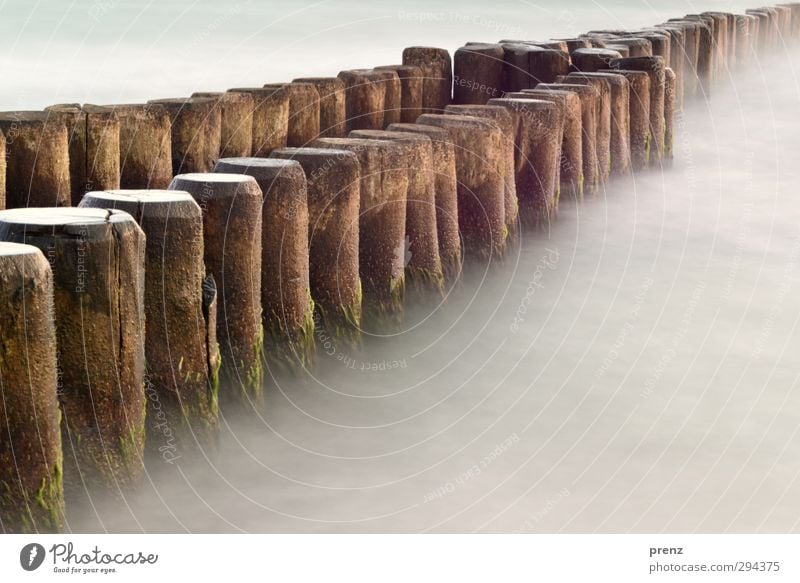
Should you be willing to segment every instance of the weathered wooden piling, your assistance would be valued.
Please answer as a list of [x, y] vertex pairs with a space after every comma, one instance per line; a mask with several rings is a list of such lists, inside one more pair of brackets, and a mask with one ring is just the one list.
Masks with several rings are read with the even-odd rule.
[[408, 124], [403, 123], [390, 125], [387, 130], [392, 131], [423, 134], [431, 139], [433, 155], [437, 235], [440, 259], [446, 284], [454, 284], [460, 275], [462, 263], [462, 252], [458, 221], [458, 212], [456, 158], [454, 147], [450, 134], [446, 129], [424, 124]]
[[501, 96], [503, 81], [504, 49], [500, 44], [469, 44], [456, 50], [453, 58], [454, 74], [453, 103], [483, 105], [491, 98]]
[[318, 138], [320, 133], [320, 98], [319, 93], [314, 84], [303, 82], [292, 82], [283, 84], [265, 84], [263, 88], [278, 91], [282, 91], [286, 93], [288, 101], [287, 147], [302, 147], [308, 145]]
[[233, 88], [228, 90], [229, 92], [250, 94], [253, 98], [252, 125], [252, 138], [251, 151], [253, 157], [267, 157], [274, 149], [286, 147], [288, 136], [289, 100], [287, 92], [282, 88], [278, 89], [260, 87], [256, 88]]
[[670, 68], [665, 68], [665, 86], [664, 107], [665, 113], [664, 117], [665, 123], [665, 134], [663, 158], [668, 161], [673, 160], [674, 130], [674, 113], [676, 101], [676, 77], [674, 71]]
[[508, 235], [511, 240], [515, 239], [518, 235], [519, 209], [516, 187], [515, 157], [516, 119], [505, 107], [485, 105], [450, 105], [445, 110], [445, 114], [464, 115], [490, 119], [500, 128], [503, 138], [504, 188], [504, 204], [505, 222]]
[[583, 199], [584, 177], [582, 144], [583, 140], [582, 129], [581, 100], [577, 94], [571, 91], [548, 89], [529, 89], [522, 92], [509, 94], [506, 96], [520, 98], [527, 96], [531, 98], [561, 103], [565, 113], [564, 136], [562, 141], [559, 168], [561, 196], [565, 195], [579, 200]]
[[568, 53], [564, 50], [542, 47], [537, 47], [537, 50], [531, 51], [528, 55], [529, 60], [528, 65], [528, 71], [530, 75], [531, 83], [529, 88], [533, 88], [539, 83], [550, 83], [555, 81], [557, 77], [568, 74], [570, 65], [570, 58]]
[[536, 89], [543, 90], [569, 91], [577, 95], [581, 101], [582, 149], [582, 155], [584, 186], [584, 192], [594, 193], [600, 188], [600, 178], [597, 151], [597, 104], [599, 100], [597, 88], [588, 85], [566, 84], [552, 83], [554, 84], [539, 84]]
[[212, 98], [169, 98], [152, 100], [147, 103], [163, 106], [169, 112], [171, 127], [171, 146], [172, 170], [174, 175], [189, 172], [209, 172], [219, 155], [221, 138], [221, 110], [216, 99]]
[[607, 69], [611, 60], [623, 57], [618, 51], [608, 49], [588, 48], [576, 49], [570, 54], [574, 71], [585, 72], [594, 72], [603, 69]]
[[646, 71], [650, 79], [650, 122], [651, 148], [650, 159], [651, 163], [662, 158], [665, 148], [665, 123], [664, 119], [665, 87], [665, 69], [663, 65], [663, 60], [659, 57], [640, 57], [634, 58], [614, 60], [611, 64], [612, 69]]
[[250, 156], [252, 148], [253, 114], [254, 103], [252, 95], [248, 93], [230, 92], [194, 92], [191, 97], [200, 98], [215, 98], [221, 111], [220, 142], [219, 157], [243, 157]]
[[747, 9], [744, 14], [757, 18], [758, 24], [756, 25], [757, 33], [753, 40], [754, 54], [762, 54], [769, 50], [770, 46], [770, 16], [767, 11], [756, 9]]
[[683, 31], [683, 51], [681, 56], [671, 56], [670, 64], [675, 64], [677, 59], [681, 59], [681, 76], [682, 96], [681, 106], [686, 99], [698, 96], [700, 86], [697, 70], [697, 64], [699, 51], [700, 31], [701, 22], [685, 20], [674, 19], [658, 26], [668, 29], [677, 28]]
[[713, 34], [713, 56], [714, 78], [720, 78], [724, 73], [727, 66], [726, 62], [727, 48], [727, 20], [724, 14], [717, 12], [704, 12], [700, 16], [712, 19], [713, 24], [712, 28]]
[[169, 190], [189, 192], [202, 211], [204, 248], [203, 257], [206, 268], [216, 281], [219, 296], [217, 324], [217, 334], [222, 360], [220, 374], [222, 389], [220, 397], [224, 407], [226, 402], [244, 404], [259, 403], [263, 393], [263, 347], [264, 335], [261, 320], [261, 270], [262, 192], [254, 178], [240, 173], [189, 173], [175, 176]]
[[618, 74], [623, 76], [628, 80], [629, 86], [629, 143], [631, 151], [631, 168], [636, 171], [648, 167], [650, 156], [650, 78], [646, 71], [620, 70], [606, 70], [598, 72]]
[[381, 130], [384, 126], [385, 90], [378, 75], [369, 70], [361, 69], [342, 71], [338, 75], [344, 84], [345, 88], [346, 119], [345, 123], [346, 133], [359, 129], [368, 129]]
[[735, 17], [735, 24], [737, 32], [736, 37], [736, 62], [739, 67], [746, 66], [750, 60], [751, 46], [751, 20], [754, 18], [750, 15], [738, 14]]
[[595, 121], [596, 125], [596, 151], [598, 170], [598, 177], [601, 183], [607, 183], [611, 173], [611, 143], [612, 125], [611, 84], [608, 79], [596, 76], [586, 76], [580, 73], [573, 73], [568, 76], [560, 77], [557, 82], [568, 84], [588, 85], [594, 87], [597, 93]]
[[423, 113], [439, 113], [451, 102], [451, 89], [453, 81], [452, 67], [450, 56], [446, 49], [430, 47], [409, 47], [404, 49], [402, 57], [403, 64], [417, 66], [421, 68], [423, 75]]
[[[529, 70], [530, 53], [539, 49], [538, 48], [527, 44], [515, 43], [503, 43], [502, 46], [504, 53], [504, 57], [502, 83], [502, 93], [522, 91], [524, 89], [532, 88], [536, 83], [532, 81]], [[503, 96], [501, 95], [491, 98], [498, 98]]]
[[401, 93], [400, 94], [400, 114], [399, 121], [402, 123], [414, 123], [417, 118], [422, 114], [422, 104], [423, 74], [420, 67], [408, 65], [387, 65], [374, 68], [379, 71], [389, 70], [396, 73], [400, 82]]
[[650, 55], [644, 56], [660, 56], [664, 61], [665, 66], [669, 67], [671, 54], [671, 40], [670, 33], [664, 30], [646, 29], [633, 33], [638, 37], [645, 39], [650, 43]]
[[444, 290], [443, 270], [439, 253], [438, 235], [436, 221], [436, 198], [433, 168], [433, 149], [430, 137], [418, 133], [366, 130], [351, 131], [350, 137], [396, 141], [400, 143], [404, 154], [402, 159], [408, 174], [408, 182], [405, 233], [407, 246], [405, 271], [406, 289], [414, 295], [442, 295]]
[[561, 143], [563, 136], [565, 115], [559, 104], [543, 100], [502, 98], [490, 100], [489, 105], [504, 106], [516, 120], [515, 182], [519, 205], [519, 214], [522, 225], [535, 228], [549, 228], [550, 221], [554, 219], [558, 208], [558, 196], [557, 181]]
[[560, 39], [565, 43], [567, 47], [567, 51], [570, 55], [577, 50], [582, 49], [595, 48], [591, 38], [584, 37], [575, 37], [577, 38], [564, 39]]
[[6, 161], [6, 143], [5, 136], [1, 130], [0, 132], [0, 210], [4, 210], [6, 207], [6, 172], [7, 168]]
[[92, 190], [119, 188], [120, 172], [120, 123], [113, 109], [91, 105], [63, 104], [45, 108], [51, 114], [61, 116], [66, 125], [69, 139], [69, 158], [71, 202], [72, 206], [77, 206], [85, 193]]
[[359, 235], [358, 227], [360, 170], [357, 156], [350, 151], [313, 148], [283, 148], [272, 152], [270, 157], [298, 161], [307, 176], [310, 291], [315, 304], [316, 333], [323, 346], [331, 341], [355, 345], [360, 344], [362, 313], [362, 293], [359, 275], [358, 245]]
[[116, 114], [120, 123], [120, 188], [130, 189], [166, 188], [172, 178], [172, 156], [170, 120], [169, 113], [162, 105], [149, 104], [108, 105]]
[[9, 209], [0, 213], [0, 240], [34, 245], [44, 253], [53, 271], [56, 337], [60, 371], [59, 391], [62, 415], [62, 439], [66, 453], [64, 461], [65, 489], [69, 495], [77, 495], [96, 486], [117, 491], [138, 483], [142, 476], [145, 421], [144, 368], [144, 235], [131, 216], [118, 211], [66, 208]]
[[506, 247], [506, 234], [504, 204], [504, 181], [503, 136], [498, 126], [491, 120], [469, 116], [436, 114], [425, 114], [418, 119], [419, 124], [435, 126], [447, 130], [453, 143], [456, 163], [458, 222], [465, 256], [482, 261], [502, 258]]
[[144, 281], [145, 345], [147, 414], [146, 419], [147, 451], [153, 456], [162, 455], [164, 460], [177, 459], [189, 451], [215, 443], [219, 426], [218, 391], [218, 371], [220, 360], [214, 325], [217, 314], [213, 296], [204, 298], [203, 236], [201, 210], [188, 193], [163, 190], [111, 190], [90, 192], [85, 195], [80, 206], [87, 209], [113, 209], [131, 214], [144, 233], [144, 264], [146, 276]]
[[607, 42], [604, 48], [618, 52], [624, 58], [629, 57], [631, 52], [629, 47], [624, 45], [610, 42]]
[[698, 95], [700, 95], [705, 99], [709, 99], [714, 78], [714, 41], [712, 25], [714, 18], [688, 15], [685, 19], [694, 20], [700, 25], [697, 29], [698, 33], [698, 50], [695, 68], [698, 80]]
[[668, 66], [674, 71], [676, 77], [675, 98], [675, 104], [677, 109], [682, 109], [684, 101], [685, 85], [685, 78], [684, 67], [685, 63], [684, 54], [687, 49], [686, 42], [686, 31], [683, 27], [666, 24], [657, 25], [656, 29], [667, 31], [670, 35], [670, 53], [668, 62]]
[[624, 76], [611, 73], [591, 72], [593, 73], [572, 73], [566, 77], [568, 83], [576, 79], [601, 79], [608, 83], [610, 90], [609, 106], [610, 110], [610, 173], [619, 176], [628, 174], [630, 170], [631, 158], [630, 135], [630, 84]]
[[652, 44], [648, 39], [637, 36], [636, 37], [626, 36], [619, 36], [613, 39], [614, 45], [619, 45], [628, 47], [629, 51], [629, 57], [645, 57], [652, 56]]
[[380, 86], [384, 89], [383, 128], [393, 123], [398, 123], [401, 121], [402, 105], [402, 84], [400, 80], [399, 75], [396, 71], [389, 69], [381, 69], [378, 68], [370, 70], [370, 74], [376, 77]]
[[377, 332], [393, 329], [402, 319], [404, 298], [406, 199], [409, 181], [402, 145], [397, 141], [350, 138], [323, 138], [314, 143], [316, 147], [351, 151], [358, 157], [360, 168], [359, 257], [359, 270], [363, 291], [363, 316], [365, 326]]
[[319, 95], [320, 128], [319, 137], [343, 137], [345, 133], [346, 108], [345, 103], [345, 85], [339, 77], [305, 77], [293, 79], [294, 83], [309, 83], [314, 85]]
[[293, 372], [311, 364], [314, 352], [314, 305], [310, 295], [308, 240], [309, 223], [307, 181], [302, 167], [297, 161], [271, 158], [221, 158], [215, 167], [215, 172], [246, 174], [253, 177], [259, 185], [263, 194], [261, 242], [261, 296], [262, 322], [265, 335], [264, 349], [268, 364], [278, 369]]
[[66, 125], [60, 116], [46, 112], [25, 111], [0, 112], [0, 132], [4, 134], [6, 150], [6, 204], [7, 208], [62, 206], [70, 206], [69, 141]]
[[59, 422], [58, 389], [55, 331], [53, 316], [53, 279], [49, 263], [39, 249], [33, 246], [1, 242], [0, 247], [0, 299], [3, 325], [2, 340], [4, 357], [0, 359], [0, 395], [3, 405], [0, 409], [0, 424], [3, 429], [3, 438], [0, 443], [0, 524], [5, 533], [39, 533], [58, 532], [63, 528], [64, 508], [62, 472], [63, 462]]

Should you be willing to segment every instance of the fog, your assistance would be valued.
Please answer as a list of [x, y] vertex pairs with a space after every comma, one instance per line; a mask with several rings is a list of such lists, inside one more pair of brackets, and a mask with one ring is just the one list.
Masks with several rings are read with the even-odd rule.
[[[795, 46], [719, 80], [710, 102], [692, 101], [677, 117], [675, 163], [608, 184], [607, 190], [579, 205], [562, 199], [558, 219], [548, 233], [526, 233], [504, 263], [485, 270], [470, 265], [443, 305], [410, 308], [407, 329], [393, 337], [370, 337], [358, 354], [334, 344], [320, 351], [317, 367], [295, 378], [268, 378], [265, 404], [258, 411], [225, 415], [219, 449], [173, 460], [149, 459], [146, 485], [119, 500], [100, 497], [68, 507], [68, 530], [75, 532], [780, 532], [797, 530], [800, 460], [798, 433], [800, 340], [798, 161], [800, 157], [798, 52]], [[397, 61], [403, 45], [434, 44], [453, 49], [464, 41], [567, 36], [594, 28], [644, 25], [707, 9], [742, 10], [744, 3], [561, 2], [558, 10], [526, 2], [460, 3], [457, 12], [440, 3], [350, 3], [346, 2], [213, 4], [209, 2], [152, 3], [101, 0], [71, 3], [6, 3], [0, 9], [3, 53], [0, 98], [4, 109], [30, 109], [61, 101], [126, 102], [293, 78]]]

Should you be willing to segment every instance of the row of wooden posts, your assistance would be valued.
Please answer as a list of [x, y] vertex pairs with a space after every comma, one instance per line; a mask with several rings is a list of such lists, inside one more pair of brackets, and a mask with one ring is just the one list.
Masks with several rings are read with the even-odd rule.
[[132, 105], [57, 105], [40, 112], [0, 113], [2, 198], [10, 209], [0, 212], [0, 524], [5, 532], [58, 531], [64, 526], [64, 501], [96, 489], [124, 492], [142, 479], [146, 452], [172, 464], [193, 446], [210, 444], [218, 433], [220, 408], [258, 405], [266, 370], [295, 370], [312, 364], [316, 334], [344, 346], [358, 346], [362, 329], [389, 330], [400, 322], [407, 299], [438, 297], [458, 279], [463, 260], [498, 261], [525, 229], [546, 228], [555, 217], [561, 195], [579, 200], [602, 189], [611, 177], [667, 163], [672, 155], [673, 112], [690, 98], [708, 98], [715, 80], [800, 35], [800, 3], [731, 14], [715, 12], [687, 16], [636, 31], [600, 30], [566, 40], [469, 43], [451, 55], [444, 49], [414, 46], [403, 51], [403, 64], [342, 72], [335, 78], [313, 78]]

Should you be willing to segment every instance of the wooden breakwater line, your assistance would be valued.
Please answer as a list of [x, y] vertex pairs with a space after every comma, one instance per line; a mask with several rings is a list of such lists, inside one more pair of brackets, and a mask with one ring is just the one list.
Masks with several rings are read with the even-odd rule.
[[636, 31], [598, 30], [568, 40], [468, 43], [451, 55], [444, 49], [416, 46], [403, 51], [403, 64], [345, 71], [331, 78], [299, 78], [291, 82], [126, 105], [55, 105], [42, 112], [0, 112], [0, 209], [0, 259], [0, 525], [4, 532], [58, 531], [63, 527], [65, 503], [87, 491], [123, 492], [141, 481], [147, 454], [172, 462], [193, 448], [214, 444], [221, 409], [250, 407], [260, 402], [266, 366], [288, 371], [312, 365], [318, 339], [359, 346], [362, 329], [390, 330], [402, 320], [404, 303], [438, 297], [458, 279], [462, 262], [501, 260], [525, 229], [546, 228], [555, 217], [560, 197], [591, 197], [614, 177], [668, 163], [672, 155], [672, 114], [690, 100], [709, 97], [716, 79], [800, 36], [800, 3], [748, 10], [744, 15], [714, 12], [686, 16]]

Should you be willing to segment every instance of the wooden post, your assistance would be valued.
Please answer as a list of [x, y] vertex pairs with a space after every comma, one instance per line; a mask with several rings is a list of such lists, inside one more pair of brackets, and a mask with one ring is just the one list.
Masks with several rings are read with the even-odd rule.
[[621, 54], [617, 51], [609, 49], [586, 48], [584, 49], [578, 49], [571, 53], [571, 57], [574, 70], [581, 72], [594, 72], [603, 69], [607, 69], [610, 61], [616, 58], [621, 58]]
[[56, 336], [60, 373], [60, 397], [62, 416], [62, 437], [65, 454], [64, 484], [68, 497], [77, 497], [96, 487], [117, 492], [138, 483], [142, 477], [145, 424], [144, 365], [144, 234], [128, 213], [95, 209], [39, 208], [0, 211], [0, 240], [34, 245], [44, 253], [53, 271]]
[[596, 151], [598, 167], [598, 176], [601, 183], [606, 183], [610, 177], [611, 169], [611, 135], [612, 131], [611, 98], [611, 84], [607, 78], [586, 76], [580, 73], [574, 73], [569, 76], [559, 78], [557, 82], [569, 84], [589, 85], [594, 87], [597, 91], [596, 112], [595, 120], [596, 124]]
[[425, 135], [399, 132], [364, 130], [352, 131], [349, 137], [370, 139], [389, 140], [399, 142], [403, 150], [402, 162], [408, 174], [408, 182], [405, 232], [406, 240], [406, 266], [405, 273], [406, 289], [415, 294], [425, 296], [429, 294], [439, 297], [443, 296], [443, 272], [438, 250], [439, 246], [436, 219], [435, 184], [433, 170], [433, 151], [431, 139]]
[[593, 44], [591, 39], [586, 37], [575, 37], [577, 38], [561, 39], [566, 43], [567, 51], [570, 55], [577, 50], [582, 49], [589, 48], [593, 48]]
[[650, 78], [646, 71], [620, 70], [614, 70], [598, 71], [602, 73], [610, 73], [622, 75], [628, 80], [630, 92], [629, 103], [629, 141], [631, 152], [631, 166], [634, 171], [644, 169], [649, 165], [650, 155], [650, 103], [651, 99], [650, 88]]
[[446, 114], [463, 115], [489, 119], [495, 122], [501, 131], [503, 140], [503, 149], [502, 156], [504, 167], [504, 205], [505, 223], [508, 235], [511, 240], [516, 239], [519, 233], [518, 223], [519, 219], [519, 207], [516, 186], [515, 155], [516, 125], [516, 119], [504, 106], [488, 105], [450, 105], [445, 110]]
[[676, 108], [683, 109], [685, 86], [685, 63], [684, 54], [688, 49], [686, 43], [686, 31], [683, 27], [664, 24], [657, 26], [658, 29], [667, 31], [670, 35], [670, 48], [669, 67], [674, 71], [676, 78], [676, 87], [675, 92]]
[[503, 78], [502, 89], [504, 93], [521, 91], [535, 86], [536, 82], [531, 78], [529, 65], [530, 61], [530, 53], [540, 49], [527, 44], [513, 43], [507, 43], [501, 45], [504, 51]]
[[664, 116], [665, 108], [665, 70], [662, 59], [658, 57], [640, 57], [634, 58], [614, 60], [611, 64], [612, 69], [646, 71], [650, 78], [650, 111], [651, 161], [660, 160], [665, 150], [665, 120]]
[[462, 253], [458, 222], [458, 211], [456, 161], [454, 146], [449, 132], [445, 129], [429, 125], [400, 123], [391, 125], [387, 129], [391, 131], [417, 133], [427, 136], [431, 139], [433, 155], [433, 166], [435, 191], [437, 235], [440, 259], [445, 282], [451, 285], [457, 281], [460, 275], [462, 263]]
[[669, 164], [673, 158], [674, 134], [674, 114], [676, 98], [676, 77], [674, 71], [670, 68], [665, 68], [665, 75], [664, 110], [665, 111], [664, 118], [665, 132], [663, 157]]
[[584, 185], [584, 192], [596, 193], [600, 186], [600, 179], [596, 143], [597, 145], [597, 103], [599, 99], [597, 88], [588, 85], [564, 84], [552, 83], [554, 84], [539, 84], [536, 89], [543, 90], [552, 90], [569, 91], [579, 96], [581, 104], [582, 134], [582, 154]]
[[314, 353], [314, 305], [310, 295], [308, 237], [309, 221], [306, 173], [297, 161], [268, 158], [232, 158], [218, 160], [214, 172], [247, 174], [255, 179], [263, 192], [261, 243], [261, 294], [262, 322], [265, 333], [264, 349], [268, 365], [289, 372], [294, 372], [311, 364]]
[[484, 105], [491, 97], [500, 97], [503, 85], [503, 77], [504, 51], [502, 46], [498, 44], [469, 44], [458, 49], [453, 56], [454, 72], [453, 103], [458, 104], [469, 104]]
[[462, 115], [424, 114], [419, 119], [420, 124], [443, 128], [448, 131], [454, 147], [457, 177], [458, 221], [465, 255], [481, 261], [489, 261], [502, 258], [506, 245], [504, 202], [504, 179], [503, 138], [500, 128], [491, 120]]
[[610, 173], [618, 176], [627, 175], [630, 171], [630, 160], [631, 156], [630, 137], [630, 84], [624, 76], [618, 74], [595, 72], [590, 73], [572, 73], [566, 78], [568, 82], [576, 82], [583, 83], [582, 79], [590, 80], [599, 78], [609, 84], [610, 90]]
[[648, 39], [640, 37], [620, 36], [613, 39], [613, 44], [616, 45], [626, 46], [629, 50], [629, 57], [648, 57], [653, 55], [651, 42]]
[[370, 74], [376, 77], [380, 86], [383, 88], [384, 94], [383, 125], [384, 128], [393, 123], [398, 123], [401, 121], [402, 105], [402, 84], [399, 75], [396, 71], [389, 69], [381, 69], [377, 68], [371, 70]]
[[564, 50], [542, 47], [536, 47], [536, 50], [529, 52], [528, 71], [530, 75], [531, 83], [530, 88], [534, 88], [539, 83], [550, 83], [555, 81], [558, 76], [569, 74], [570, 58], [568, 53]]
[[404, 149], [398, 141], [349, 138], [322, 138], [315, 143], [316, 147], [351, 151], [358, 157], [360, 168], [359, 255], [359, 273], [363, 289], [363, 303], [364, 325], [376, 333], [394, 329], [402, 320], [404, 296], [406, 198], [409, 182]]
[[739, 67], [749, 64], [751, 49], [752, 32], [750, 23], [753, 17], [749, 15], [735, 14], [737, 32], [736, 37], [736, 61]]
[[235, 157], [250, 156], [252, 148], [253, 108], [254, 108], [253, 95], [246, 93], [230, 92], [194, 92], [191, 97], [200, 98], [216, 98], [221, 112], [220, 141], [220, 148], [219, 157]]
[[149, 453], [171, 463], [190, 451], [214, 444], [219, 427], [218, 386], [219, 351], [213, 326], [216, 319], [216, 303], [204, 299], [204, 281], [202, 216], [200, 209], [188, 193], [162, 190], [111, 190], [86, 193], [80, 206], [87, 209], [113, 209], [131, 214], [144, 233], [144, 264], [146, 276], [144, 281], [145, 343], [147, 415], [146, 420], [146, 446]]
[[6, 174], [7, 170], [6, 157], [6, 142], [4, 133], [0, 129], [0, 210], [4, 210], [6, 207]]
[[508, 97], [522, 98], [524, 96], [535, 99], [561, 103], [565, 113], [564, 136], [561, 147], [561, 157], [559, 163], [561, 196], [565, 195], [579, 200], [583, 200], [584, 178], [583, 161], [581, 101], [578, 95], [570, 91], [547, 89], [529, 89], [519, 93], [508, 94]]
[[221, 377], [223, 388], [221, 399], [223, 406], [227, 403], [248, 404], [260, 403], [263, 395], [263, 349], [264, 335], [261, 320], [261, 275], [262, 192], [254, 178], [240, 173], [192, 173], [175, 176], [169, 190], [189, 192], [202, 211], [204, 249], [203, 256], [206, 269], [214, 277], [219, 293], [219, 310], [217, 320], [217, 334], [222, 360]]
[[351, 346], [359, 346], [361, 338], [362, 293], [359, 275], [358, 244], [359, 185], [360, 173], [357, 155], [349, 151], [314, 148], [283, 148], [272, 152], [270, 157], [297, 161], [304, 169], [308, 182], [308, 224], [310, 287], [315, 304], [316, 334], [322, 344], [341, 342]]
[[260, 87], [258, 88], [237, 88], [229, 89], [230, 92], [250, 94], [253, 98], [252, 125], [252, 142], [251, 149], [253, 157], [267, 157], [274, 149], [286, 147], [288, 135], [289, 99], [285, 90]]
[[379, 130], [384, 128], [385, 91], [378, 76], [369, 70], [356, 70], [340, 71], [339, 76], [345, 87], [346, 121], [345, 125], [347, 133], [359, 129], [370, 129]]
[[409, 47], [403, 50], [403, 64], [417, 66], [421, 68], [424, 77], [423, 86], [423, 113], [439, 113], [451, 102], [451, 91], [453, 79], [451, 61], [450, 56], [446, 49], [429, 47]]
[[310, 144], [320, 136], [320, 97], [315, 85], [311, 83], [301, 82], [293, 82], [284, 84], [266, 84], [263, 88], [278, 91], [283, 91], [287, 94], [289, 106], [288, 112], [287, 145], [291, 147], [302, 147]]
[[631, 52], [629, 47], [622, 44], [613, 43], [608, 41], [604, 48], [618, 52], [624, 58], [629, 57]]
[[72, 206], [77, 206], [85, 193], [92, 190], [119, 188], [120, 174], [120, 123], [112, 108], [89, 105], [84, 106], [67, 104], [47, 107], [47, 111], [62, 118], [66, 125], [69, 138], [69, 157], [71, 202]]
[[705, 17], [688, 15], [686, 19], [698, 21], [698, 53], [696, 65], [696, 71], [699, 85], [698, 90], [700, 95], [706, 100], [710, 98], [714, 75], [714, 41], [712, 25], [714, 21], [712, 17]]
[[148, 104], [108, 105], [116, 114], [120, 123], [120, 187], [128, 189], [166, 188], [172, 178], [171, 134], [169, 113], [162, 105]]
[[189, 172], [209, 172], [219, 155], [221, 138], [221, 110], [216, 99], [212, 98], [171, 98], [152, 100], [147, 103], [163, 106], [169, 112], [171, 125], [172, 171], [174, 175]]
[[62, 206], [70, 206], [70, 190], [68, 136], [66, 125], [61, 117], [47, 112], [26, 111], [0, 112], [0, 131], [4, 135], [7, 155], [6, 164], [6, 204], [7, 208]]
[[376, 70], [390, 70], [397, 73], [401, 86], [401, 102], [400, 122], [405, 123], [414, 123], [418, 117], [422, 114], [422, 101], [423, 75], [420, 67], [408, 65], [389, 65], [385, 66], [376, 67]]
[[[699, 90], [699, 81], [697, 69], [697, 65], [699, 50], [700, 32], [701, 22], [678, 19], [673, 19], [662, 25], [669, 28], [678, 27], [683, 31], [682, 76], [682, 99], [684, 100], [689, 97], [697, 97]], [[671, 58], [671, 63], [674, 63], [675, 59]]]
[[519, 213], [522, 224], [530, 227], [547, 229], [554, 218], [558, 208], [557, 187], [557, 174], [560, 158], [560, 149], [563, 136], [565, 114], [558, 104], [543, 100], [502, 98], [490, 100], [488, 105], [499, 105], [505, 107], [516, 118], [516, 186], [520, 209]]
[[21, 244], [0, 242], [0, 317], [3, 322], [2, 340], [4, 357], [0, 359], [0, 395], [3, 404], [0, 414], [3, 437], [0, 443], [0, 524], [5, 533], [37, 533], [60, 532], [63, 526], [64, 510], [62, 473], [63, 465], [59, 420], [56, 348], [53, 314], [53, 279], [49, 263], [38, 248]]
[[319, 95], [320, 125], [320, 137], [343, 137], [345, 133], [346, 107], [345, 102], [345, 85], [339, 77], [307, 77], [294, 79], [296, 83], [309, 83], [315, 86]]

